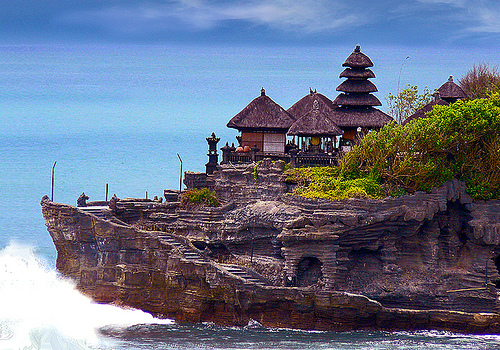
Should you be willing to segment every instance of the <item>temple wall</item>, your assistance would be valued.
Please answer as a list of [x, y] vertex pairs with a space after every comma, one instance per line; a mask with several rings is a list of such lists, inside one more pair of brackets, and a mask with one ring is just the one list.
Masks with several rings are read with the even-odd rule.
[[227, 164], [219, 166], [218, 170], [214, 175], [214, 189], [224, 202], [233, 202], [237, 204], [249, 204], [260, 200], [262, 201], [275, 200], [280, 195], [286, 192], [286, 186], [283, 182], [279, 181], [283, 173], [284, 166], [284, 162], [279, 161], [273, 162], [266, 159], [257, 163], [247, 164]]

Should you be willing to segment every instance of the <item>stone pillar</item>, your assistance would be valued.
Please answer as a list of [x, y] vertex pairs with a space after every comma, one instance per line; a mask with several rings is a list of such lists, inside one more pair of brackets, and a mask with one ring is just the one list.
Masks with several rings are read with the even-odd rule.
[[256, 156], [257, 152], [261, 151], [260, 150], [255, 144], [251, 149], [251, 158], [254, 163], [256, 160]]
[[209, 146], [209, 148], [207, 156], [209, 157], [209, 161], [206, 165], [206, 174], [209, 175], [213, 174], [217, 167], [218, 163], [217, 143], [220, 141], [220, 138], [217, 138], [214, 132], [213, 132], [210, 137], [206, 138], [206, 140]]
[[222, 160], [221, 164], [227, 164], [229, 160], [230, 148], [228, 144], [228, 142], [227, 141], [225, 146], [221, 148], [222, 154]]
[[348, 278], [348, 269], [347, 265], [349, 262], [349, 258], [348, 256], [352, 248], [344, 247], [342, 248], [338, 248], [336, 252], [336, 266], [335, 273], [334, 288], [337, 290], [346, 290], [346, 285]]
[[298, 151], [296, 148], [294, 148], [289, 151], [290, 156], [290, 166], [292, 169], [296, 168], [296, 159]]

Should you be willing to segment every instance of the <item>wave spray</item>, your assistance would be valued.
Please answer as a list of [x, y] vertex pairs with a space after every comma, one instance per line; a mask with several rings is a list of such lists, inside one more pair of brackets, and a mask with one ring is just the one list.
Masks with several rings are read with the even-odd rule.
[[76, 290], [74, 284], [63, 278], [54, 270], [47, 268], [46, 263], [35, 256], [32, 248], [12, 244], [0, 251], [0, 349], [20, 349], [24, 350], [47, 349], [87, 349], [98, 342], [97, 329], [109, 325], [125, 326], [138, 324], [165, 323], [165, 321], [155, 319], [150, 315], [138, 310], [127, 310], [108, 305], [102, 305], [94, 303]]

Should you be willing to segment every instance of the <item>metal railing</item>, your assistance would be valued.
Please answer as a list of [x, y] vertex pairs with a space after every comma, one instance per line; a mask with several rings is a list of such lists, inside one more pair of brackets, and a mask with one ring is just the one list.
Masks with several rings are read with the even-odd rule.
[[272, 154], [261, 152], [249, 152], [245, 153], [229, 152], [224, 152], [222, 164], [230, 163], [233, 164], [243, 164], [257, 162], [267, 158], [273, 161], [281, 160], [291, 164], [292, 168], [303, 166], [336, 166], [340, 157], [340, 153], [328, 154]]

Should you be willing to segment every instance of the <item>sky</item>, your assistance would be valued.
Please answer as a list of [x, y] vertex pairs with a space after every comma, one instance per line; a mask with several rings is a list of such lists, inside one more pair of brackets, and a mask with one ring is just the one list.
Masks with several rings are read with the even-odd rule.
[[0, 43], [65, 42], [83, 42], [182, 43], [272, 45], [329, 45], [341, 42], [368, 42], [379, 45], [398, 45], [405, 44], [431, 46], [500, 47], [500, 6], [497, 0], [403, 0], [399, 1], [379, 0], [221, 0], [87, 0], [83, 1], [67, 0], [0, 0]]
[[387, 111], [385, 97], [409, 84], [436, 89], [452, 75], [458, 80], [476, 63], [500, 64], [500, 0], [230, 0], [0, 0], [0, 134], [37, 134], [41, 132], [92, 132], [96, 130], [153, 130], [190, 128], [194, 125], [208, 129], [225, 130], [226, 122], [259, 94], [262, 86], [276, 103], [288, 108], [314, 88], [332, 99], [336, 98], [341, 65], [357, 44], [374, 62], [375, 79], [382, 110]]

